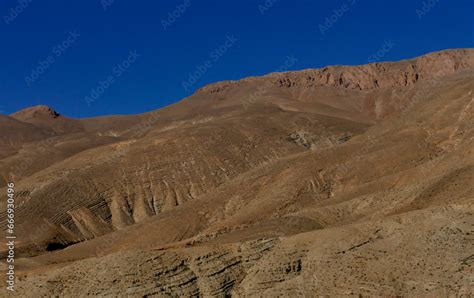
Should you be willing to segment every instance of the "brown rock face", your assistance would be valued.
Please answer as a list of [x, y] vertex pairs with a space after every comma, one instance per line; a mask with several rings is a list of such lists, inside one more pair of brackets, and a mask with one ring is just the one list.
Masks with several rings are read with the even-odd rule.
[[[212, 84], [174, 105], [142, 115], [102, 117], [78, 120], [65, 117], [46, 107], [37, 107], [0, 118], [0, 132], [11, 140], [17, 135], [24, 136], [16, 144], [0, 140], [0, 147], [9, 149], [0, 157], [0, 171], [6, 179], [15, 179], [17, 233], [22, 238], [17, 248], [18, 294], [26, 297], [75, 296], [254, 296], [258, 297], [293, 296], [468, 296], [474, 293], [472, 281], [474, 206], [474, 97], [474, 49], [459, 49], [433, 53], [409, 60], [354, 66], [334, 66], [268, 75]], [[0, 204], [0, 224], [4, 225], [7, 218], [5, 204]], [[0, 192], [7, 193], [2, 181]]]
[[310, 69], [302, 71], [277, 73], [273, 73], [263, 77], [245, 79], [238, 81], [227, 81], [209, 85], [199, 90], [201, 92], [218, 93], [232, 86], [251, 81], [263, 82], [264, 81], [269, 81], [276, 86], [290, 88], [290, 87], [301, 88], [319, 87], [326, 86], [347, 88], [347, 89], [370, 90], [378, 88], [388, 88], [412, 86], [421, 79], [429, 80], [459, 72], [464, 70], [468, 70], [474, 68], [474, 55], [471, 49], [461, 49], [457, 50], [451, 50], [433, 53], [414, 59], [398, 62], [375, 63], [358, 66], [333, 66], [320, 69]]

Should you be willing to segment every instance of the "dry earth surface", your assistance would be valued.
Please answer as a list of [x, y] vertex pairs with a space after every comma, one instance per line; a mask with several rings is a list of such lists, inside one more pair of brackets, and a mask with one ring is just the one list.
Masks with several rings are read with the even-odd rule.
[[354, 66], [337, 66], [281, 73], [211, 84], [172, 106], [140, 115], [71, 119], [46, 106], [33, 107], [8, 116], [0, 115], [0, 171], [4, 178], [0, 183], [0, 225], [6, 227], [6, 181], [16, 181], [17, 296], [36, 297], [124, 296], [139, 297], [166, 296], [265, 296], [402, 296], [433, 297], [474, 295], [474, 95], [474, 49], [457, 49], [432, 53], [410, 60]]

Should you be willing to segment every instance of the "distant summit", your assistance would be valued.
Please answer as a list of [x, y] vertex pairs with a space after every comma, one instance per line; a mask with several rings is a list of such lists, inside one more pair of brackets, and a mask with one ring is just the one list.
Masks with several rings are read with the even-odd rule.
[[36, 106], [24, 109], [10, 115], [13, 118], [19, 121], [32, 124], [39, 127], [46, 128], [52, 130], [57, 133], [66, 133], [81, 131], [83, 130], [82, 124], [77, 120], [73, 119], [63, 116], [53, 108], [45, 105]]
[[15, 113], [11, 114], [11, 118], [12, 117], [18, 120], [27, 122], [32, 119], [39, 117], [45, 117], [54, 119], [59, 117], [61, 116], [57, 111], [50, 107], [45, 105], [39, 105], [32, 107], [21, 110]]

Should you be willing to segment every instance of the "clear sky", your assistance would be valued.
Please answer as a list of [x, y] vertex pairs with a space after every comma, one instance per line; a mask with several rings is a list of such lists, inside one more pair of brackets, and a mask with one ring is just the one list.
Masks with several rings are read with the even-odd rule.
[[183, 0], [174, 1], [168, 0], [93, 0], [74, 1], [54, 0], [1, 0], [0, 5], [0, 109], [1, 113], [8, 114], [25, 107], [41, 104], [50, 105], [62, 113], [74, 117], [89, 117], [98, 115], [139, 113], [152, 110], [177, 101], [191, 94], [198, 88], [211, 82], [261, 75], [277, 70], [295, 70], [337, 64], [364, 64], [370, 61], [400, 60], [447, 48], [474, 47], [474, 0], [398, 0], [394, 1], [364, 0], [323, 1], [309, 0], [241, 0], [237, 1]]

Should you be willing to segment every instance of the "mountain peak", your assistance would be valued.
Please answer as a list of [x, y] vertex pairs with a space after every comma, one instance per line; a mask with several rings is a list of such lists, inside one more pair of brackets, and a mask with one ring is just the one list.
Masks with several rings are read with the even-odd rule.
[[80, 121], [66, 117], [57, 112], [54, 108], [44, 105], [39, 105], [21, 110], [9, 116], [19, 121], [32, 124], [36, 126], [52, 130], [60, 134], [64, 133], [68, 133], [82, 131], [84, 129]]
[[11, 115], [12, 117], [17, 119], [18, 120], [25, 120], [34, 118], [38, 117], [57, 118], [61, 116], [58, 112], [51, 107], [44, 105], [39, 105], [21, 110]]

